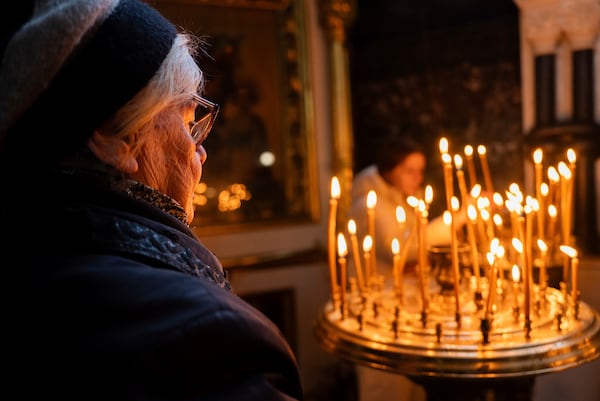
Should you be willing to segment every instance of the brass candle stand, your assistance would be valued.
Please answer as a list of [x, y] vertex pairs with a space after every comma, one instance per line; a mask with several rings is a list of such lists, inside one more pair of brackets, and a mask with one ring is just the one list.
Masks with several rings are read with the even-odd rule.
[[[499, 274], [493, 286], [482, 273], [478, 292], [471, 266], [461, 264], [460, 297], [460, 311], [455, 310], [455, 293], [444, 266], [435, 266], [435, 258], [441, 256], [439, 251], [430, 252], [426, 302], [424, 307], [416, 275], [405, 277], [402, 290], [382, 287], [380, 282], [363, 291], [351, 281], [343, 303], [343, 312], [339, 303], [328, 302], [315, 319], [314, 333], [324, 349], [351, 361], [378, 369], [405, 375], [425, 387], [429, 400], [478, 400], [493, 391], [496, 399], [530, 399], [534, 377], [538, 375], [560, 371], [592, 361], [600, 356], [600, 315], [589, 306], [566, 291], [564, 283], [559, 288], [534, 286], [529, 320], [524, 313], [523, 292], [507, 277]], [[494, 292], [490, 309], [486, 307], [490, 289]]]

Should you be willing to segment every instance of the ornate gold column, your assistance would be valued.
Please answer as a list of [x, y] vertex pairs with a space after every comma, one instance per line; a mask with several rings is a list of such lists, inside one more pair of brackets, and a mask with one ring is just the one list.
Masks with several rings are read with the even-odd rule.
[[[332, 174], [338, 176], [342, 193], [349, 193], [352, 184], [353, 172], [353, 135], [351, 101], [348, 57], [346, 43], [346, 29], [354, 18], [355, 5], [353, 0], [320, 0], [319, 2], [321, 22], [326, 32], [328, 43], [330, 78], [332, 134], [332, 152], [331, 156], [332, 166]], [[338, 208], [338, 216], [344, 220], [349, 208], [349, 196], [342, 196]]]

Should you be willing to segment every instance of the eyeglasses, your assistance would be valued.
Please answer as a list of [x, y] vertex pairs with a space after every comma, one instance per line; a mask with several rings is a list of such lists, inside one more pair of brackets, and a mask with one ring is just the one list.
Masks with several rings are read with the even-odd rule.
[[197, 95], [192, 95], [192, 100], [199, 104], [196, 110], [196, 116], [200, 116], [200, 118], [190, 123], [190, 133], [195, 143], [198, 145], [202, 144], [206, 139], [210, 132], [219, 111], [219, 105]]

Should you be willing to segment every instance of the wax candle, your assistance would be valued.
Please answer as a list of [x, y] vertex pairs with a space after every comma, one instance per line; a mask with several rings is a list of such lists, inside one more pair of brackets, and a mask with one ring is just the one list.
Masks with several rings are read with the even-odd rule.
[[419, 233], [419, 264], [418, 268], [422, 302], [422, 310], [426, 311], [428, 307], [428, 300], [426, 292], [426, 279], [425, 272], [427, 264], [426, 250], [426, 229], [428, 222], [428, 217], [424, 201], [419, 201], [419, 213], [420, 215], [418, 227]]
[[489, 167], [486, 154], [486, 147], [483, 145], [479, 145], [477, 148], [478, 153], [484, 178], [484, 181], [486, 189], [489, 193], [493, 193], [494, 191]]
[[347, 268], [346, 261], [347, 251], [347, 247], [344, 235], [341, 232], [337, 234], [338, 263], [340, 267], [340, 284], [341, 292], [340, 296], [341, 306], [341, 312], [342, 320], [346, 318], [348, 309], [346, 293], [347, 287]]
[[[541, 189], [543, 169], [542, 161], [543, 159], [543, 153], [541, 148], [537, 148], [533, 153], [533, 158], [535, 170], [535, 195], [538, 202], [541, 200]], [[543, 233], [542, 220], [543, 217], [541, 213], [537, 213], [538, 231], [538, 236]]]
[[405, 229], [406, 217], [406, 213], [403, 207], [401, 206], [397, 206], [395, 210], [396, 220], [398, 224], [398, 228], [399, 236], [401, 243], [404, 244], [405, 240]]
[[547, 212], [546, 207], [548, 196], [549, 191], [549, 187], [547, 183], [543, 182], [540, 185], [540, 198], [538, 199], [539, 203], [538, 222], [538, 238], [541, 240], [545, 240], [546, 236], [545, 227], [546, 219], [545, 217]]
[[486, 318], [490, 318], [490, 315], [492, 311], [493, 300], [496, 289], [496, 279], [495, 262], [495, 258], [492, 252], [487, 252], [486, 256], [488, 263], [489, 268], [488, 281], [488, 290], [486, 306], [485, 314]]
[[368, 233], [371, 237], [373, 244], [371, 254], [371, 274], [374, 278], [376, 274], [376, 268], [377, 260], [376, 251], [375, 220], [375, 209], [377, 202], [377, 196], [376, 191], [370, 190], [367, 195], [366, 205], [367, 209], [368, 225]]
[[562, 160], [558, 165], [558, 170], [561, 177], [560, 182], [560, 191], [561, 197], [560, 210], [562, 234], [562, 244], [570, 245], [571, 218], [570, 201], [571, 191], [570, 190], [571, 172], [569, 168]]
[[397, 238], [392, 238], [391, 248], [393, 256], [393, 265], [394, 287], [397, 295], [401, 295], [403, 291], [403, 286], [402, 273], [400, 263], [400, 244]]
[[341, 192], [339, 181], [337, 177], [333, 176], [331, 180], [331, 190], [329, 214], [328, 227], [328, 249], [329, 263], [330, 277], [331, 293], [334, 304], [339, 300], [339, 293], [337, 281], [337, 273], [335, 240], [338, 199], [339, 200]]
[[477, 291], [480, 291], [480, 275], [479, 256], [479, 252], [477, 246], [477, 242], [475, 236], [475, 231], [477, 215], [477, 211], [473, 205], [469, 205], [467, 208], [467, 215], [469, 222], [467, 225], [467, 235], [471, 250], [472, 263], [474, 272], [476, 279], [476, 287]]
[[351, 244], [354, 263], [359, 289], [361, 293], [365, 293], [365, 283], [363, 275], [362, 265], [361, 260], [356, 232], [357, 230], [356, 223], [352, 218], [348, 222], [347, 227], [350, 238]]
[[515, 310], [519, 310], [519, 290], [520, 274], [519, 267], [515, 264], [513, 264], [511, 272], [511, 274], [513, 282], [513, 288], [514, 306]]
[[521, 267], [523, 271], [523, 276], [525, 288], [524, 291], [524, 300], [525, 320], [526, 322], [530, 320], [530, 306], [529, 291], [527, 287], [528, 285], [526, 267], [526, 265], [523, 242], [516, 238], [512, 238], [512, 243], [513, 247], [521, 257]]
[[547, 238], [553, 243], [555, 242], [555, 234], [557, 219], [558, 212], [556, 206], [552, 204], [550, 204], [547, 209], [548, 211], [549, 220], [548, 229], [548, 234]]
[[554, 166], [550, 166], [547, 170], [547, 174], [549, 185], [549, 190], [548, 203], [559, 204], [560, 195], [558, 189], [560, 178], [560, 176], [557, 170]]
[[467, 164], [467, 170], [469, 182], [469, 188], [471, 188], [477, 184], [475, 166], [473, 160], [473, 153], [474, 151], [472, 145], [465, 145], [464, 150], [465, 157]]
[[454, 157], [454, 163], [456, 170], [456, 174], [462, 203], [466, 205], [469, 201], [467, 188], [463, 168], [463, 163], [462, 159], [460, 155], [456, 154]]
[[367, 234], [364, 238], [362, 243], [364, 263], [365, 269], [365, 280], [367, 288], [370, 289], [371, 287], [373, 274], [372, 273], [372, 266], [371, 255], [373, 244], [372, 237]]
[[443, 174], [444, 179], [446, 199], [447, 210], [451, 210], [451, 199], [453, 195], [453, 184], [452, 159], [450, 155], [446, 153], [442, 154], [443, 169], [444, 175]]
[[576, 249], [570, 246], [566, 245], [560, 245], [560, 249], [566, 256], [570, 258], [571, 262], [571, 294], [575, 309], [577, 312], [578, 296], [578, 273], [579, 263], [578, 254]]
[[456, 197], [452, 197], [451, 202], [451, 257], [454, 279], [455, 306], [455, 310], [457, 317], [460, 313], [460, 307], [459, 286], [460, 276], [458, 254], [458, 242], [456, 234], [456, 215], [459, 209], [459, 202]]
[[548, 248], [546, 244], [542, 239], [537, 239], [537, 244], [540, 251], [539, 284], [541, 289], [545, 289], [547, 286], [547, 276], [546, 259]]

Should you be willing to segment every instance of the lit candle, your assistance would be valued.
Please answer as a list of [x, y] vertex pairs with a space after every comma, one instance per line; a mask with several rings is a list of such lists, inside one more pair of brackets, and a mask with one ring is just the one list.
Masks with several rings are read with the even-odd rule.
[[403, 207], [401, 206], [397, 206], [395, 210], [396, 218], [398, 225], [399, 237], [403, 244], [404, 244], [405, 236], [406, 213]]
[[[543, 159], [543, 153], [541, 148], [537, 148], [533, 153], [533, 158], [535, 170], [535, 189], [536, 199], [538, 199], [538, 202], [541, 201], [541, 189], [543, 169], [542, 161]], [[543, 232], [542, 219], [543, 217], [541, 213], [537, 213], [538, 229], [538, 237]]]
[[447, 210], [451, 210], [451, 199], [453, 195], [453, 185], [452, 158], [448, 153], [444, 153], [442, 156], [443, 167], [445, 188], [446, 196], [446, 200]]
[[334, 304], [334, 309], [336, 306], [336, 302], [338, 302], [339, 298], [337, 279], [337, 275], [335, 239], [336, 225], [337, 211], [337, 207], [341, 192], [340, 186], [338, 178], [334, 176], [331, 181], [331, 191], [329, 215], [328, 228], [328, 250], [330, 274], [330, 279], [332, 299]]
[[403, 266], [400, 266], [400, 244], [397, 238], [393, 238], [391, 245], [392, 252], [393, 256], [393, 268], [394, 282], [394, 286], [396, 293], [399, 297], [401, 299], [403, 291], [403, 279], [402, 281]]
[[550, 166], [547, 171], [547, 175], [549, 184], [549, 189], [548, 202], [551, 203], [558, 204], [559, 198], [560, 198], [559, 193], [557, 189], [560, 180], [560, 176], [557, 170], [554, 166]]
[[515, 263], [512, 267], [512, 269], [511, 274], [513, 282], [513, 288], [514, 306], [515, 310], [518, 310], [519, 306], [519, 289], [520, 273], [519, 268]]
[[547, 282], [546, 257], [548, 248], [546, 244], [542, 239], [537, 239], [537, 244], [540, 251], [540, 258], [539, 285], [542, 290], [547, 287]]
[[551, 243], [555, 243], [555, 232], [556, 228], [557, 216], [558, 212], [556, 206], [552, 204], [550, 204], [547, 209], [548, 211], [549, 220], [548, 229], [548, 237], [547, 237]]
[[577, 318], [578, 304], [578, 268], [579, 262], [577, 250], [570, 246], [566, 245], [561, 245], [560, 249], [567, 257], [571, 258], [571, 281], [572, 299], [574, 304], [575, 310], [575, 315]]
[[448, 153], [449, 147], [449, 143], [447, 138], [443, 137], [439, 139], [439, 150], [441, 155]]
[[467, 235], [471, 250], [472, 262], [474, 272], [476, 279], [476, 288], [479, 293], [480, 289], [480, 276], [479, 257], [479, 253], [475, 236], [475, 230], [477, 215], [477, 211], [473, 205], [469, 205], [467, 208], [467, 214], [470, 224], [467, 224]]
[[[533, 268], [532, 255], [533, 245], [532, 241], [533, 221], [533, 211], [530, 204], [526, 204], [524, 208], [525, 214], [525, 231], [526, 229], [525, 242], [523, 245], [523, 250], [525, 257], [525, 265], [523, 270], [524, 276], [524, 283], [525, 299], [527, 303], [530, 303], [532, 294], [533, 287], [532, 283], [533, 277]], [[529, 314], [526, 312], [526, 321], [528, 321]]]
[[346, 262], [347, 248], [345, 239], [343, 233], [338, 233], [337, 237], [338, 261], [340, 268], [340, 279], [341, 297], [340, 295], [341, 303], [341, 312], [342, 320], [346, 318], [348, 308], [347, 303], [346, 297], [347, 277], [347, 269]]
[[358, 245], [358, 241], [356, 233], [357, 229], [355, 221], [353, 219], [349, 219], [347, 226], [348, 232], [350, 234], [350, 238], [355, 268], [360, 292], [363, 293], [365, 292], [365, 286], [359, 249]]
[[430, 205], [431, 205], [433, 198], [433, 189], [431, 185], [427, 185], [425, 188], [424, 200], [426, 204], [428, 210]]
[[454, 163], [456, 168], [456, 172], [461, 199], [463, 204], [468, 204], [468, 194], [463, 168], [463, 163], [462, 159], [460, 155], [456, 154], [454, 157]]
[[570, 181], [572, 176], [569, 168], [562, 160], [558, 165], [558, 170], [561, 177], [560, 184], [561, 201], [560, 205], [560, 209], [562, 233], [562, 244], [570, 245], [571, 216], [570, 203]]
[[420, 215], [418, 227], [419, 237], [419, 264], [418, 269], [419, 273], [422, 304], [422, 308], [423, 312], [427, 310], [428, 306], [428, 300], [425, 287], [426, 283], [425, 271], [427, 263], [426, 250], [426, 229], [428, 222], [427, 212], [424, 201], [420, 201], [418, 206]]
[[476, 183], [477, 185], [476, 178], [476, 173], [474, 164], [473, 159], [473, 153], [474, 151], [472, 146], [467, 144], [464, 148], [464, 150], [465, 158], [467, 162], [467, 168], [469, 183], [469, 187], [472, 188]]
[[365, 269], [365, 279], [367, 288], [370, 289], [372, 281], [372, 272], [371, 253], [373, 245], [372, 237], [367, 234], [364, 238], [362, 244], [363, 250], [363, 254]]
[[484, 178], [484, 181], [486, 189], [489, 193], [493, 193], [494, 191], [489, 167], [486, 154], [486, 147], [483, 145], [479, 145], [477, 148], [478, 153]]
[[451, 255], [454, 278], [455, 307], [456, 316], [458, 317], [460, 313], [460, 308], [459, 285], [460, 277], [458, 255], [458, 242], [456, 234], [456, 225], [455, 220], [456, 214], [459, 209], [459, 202], [456, 197], [452, 197], [451, 202], [451, 249], [452, 253]]
[[375, 207], [377, 203], [377, 195], [375, 191], [372, 190], [368, 192], [366, 201], [368, 220], [368, 233], [371, 237], [373, 244], [371, 256], [371, 273], [372, 277], [376, 277], [376, 266], [377, 262], [375, 241], [376, 243], [375, 228]]
[[520, 254], [521, 258], [521, 265], [523, 272], [524, 283], [525, 287], [524, 292], [524, 300], [525, 320], [527, 323], [530, 319], [530, 302], [528, 284], [526, 268], [526, 264], [523, 244], [518, 238], [513, 238], [512, 241], [513, 248]]
[[539, 203], [538, 224], [538, 238], [542, 240], [546, 239], [545, 234], [545, 221], [547, 198], [548, 200], [549, 187], [547, 183], [543, 182], [540, 186], [540, 198], [538, 199]]
[[495, 262], [495, 258], [492, 252], [487, 252], [486, 255], [489, 267], [488, 286], [488, 294], [486, 305], [486, 309], [485, 314], [486, 318], [490, 318], [490, 313], [492, 312], [493, 298], [494, 293], [496, 290], [496, 279]]

